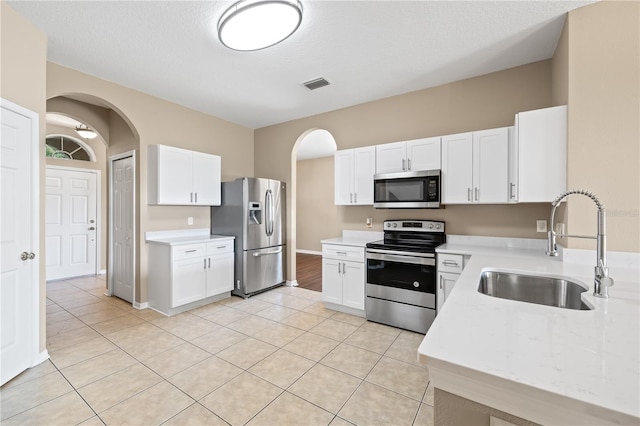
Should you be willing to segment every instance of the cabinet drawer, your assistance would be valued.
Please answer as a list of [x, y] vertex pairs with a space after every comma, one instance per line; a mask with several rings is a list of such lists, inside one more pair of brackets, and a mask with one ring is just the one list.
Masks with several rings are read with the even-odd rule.
[[211, 242], [207, 243], [206, 254], [209, 255], [213, 255], [227, 253], [234, 251], [234, 240], [224, 240], [222, 241]]
[[345, 260], [349, 260], [362, 263], [364, 262], [364, 255], [365, 251], [364, 247], [347, 246], [339, 245], [335, 245], [323, 244], [323, 257]]
[[205, 244], [192, 244], [186, 245], [173, 247], [172, 252], [172, 257], [173, 261], [177, 260], [193, 258], [201, 257], [202, 259], [205, 255]]
[[438, 272], [444, 272], [455, 273], [460, 274], [463, 269], [463, 255], [453, 254], [438, 254]]

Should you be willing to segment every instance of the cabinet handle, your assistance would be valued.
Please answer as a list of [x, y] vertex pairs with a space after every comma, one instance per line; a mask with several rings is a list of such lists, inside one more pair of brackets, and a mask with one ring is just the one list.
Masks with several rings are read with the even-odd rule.
[[474, 188], [475, 194], [475, 201], [478, 201], [478, 191], [479, 193], [478, 187], [476, 187]]
[[467, 199], [468, 197], [468, 201], [471, 201], [471, 188], [468, 188], [467, 195], [468, 195]]
[[354, 193], [354, 203], [357, 203], [357, 193]]
[[207, 259], [203, 259], [204, 263], [204, 268], [202, 269], [207, 269]]
[[226, 248], [226, 246], [218, 246], [217, 249], [222, 249]]
[[209, 256], [208, 261], [208, 268], [212, 267], [211, 266], [211, 259]]
[[188, 250], [184, 252], [186, 253], [192, 253], [198, 251], [195, 249], [191, 250]]
[[444, 277], [440, 276], [439, 287], [442, 291], [443, 287], [443, 278]]
[[339, 262], [338, 265], [338, 274], [339, 274], [343, 273], [341, 271], [341, 262]]
[[411, 171], [411, 159], [409, 159], [411, 158], [407, 159], [407, 167], [408, 171]]
[[338, 255], [346, 256], [348, 254], [345, 252], [336, 252], [337, 256]]
[[190, 203], [193, 203], [193, 192], [191, 192], [190, 195]]
[[353, 203], [353, 193], [350, 193], [350, 203]]
[[515, 198], [514, 191], [515, 184], [514, 183], [510, 183], [509, 194], [510, 199], [511, 199]]
[[443, 263], [446, 266], [453, 266], [457, 267], [459, 266], [457, 262], [445, 260]]
[[195, 196], [195, 203], [199, 202], [198, 201], [198, 196], [196, 191]]
[[344, 263], [342, 263], [343, 267], [342, 265], [342, 274], [344, 275], [346, 272], [346, 264]]
[[402, 159], [402, 170], [404, 171], [406, 170], [405, 165], [405, 159]]

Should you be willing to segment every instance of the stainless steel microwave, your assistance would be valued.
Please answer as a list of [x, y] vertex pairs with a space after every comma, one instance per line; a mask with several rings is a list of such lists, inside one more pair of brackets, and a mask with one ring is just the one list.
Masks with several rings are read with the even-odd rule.
[[427, 170], [429, 171], [405, 172], [378, 174], [374, 176], [374, 208], [440, 208], [441, 187], [440, 182], [440, 170]]

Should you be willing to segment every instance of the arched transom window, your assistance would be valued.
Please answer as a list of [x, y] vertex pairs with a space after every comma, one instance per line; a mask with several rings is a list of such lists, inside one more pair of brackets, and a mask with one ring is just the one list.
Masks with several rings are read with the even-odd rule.
[[51, 135], [46, 137], [46, 143], [45, 148], [47, 157], [66, 159], [85, 161], [95, 161], [95, 155], [90, 147], [83, 142], [72, 137], [61, 135]]

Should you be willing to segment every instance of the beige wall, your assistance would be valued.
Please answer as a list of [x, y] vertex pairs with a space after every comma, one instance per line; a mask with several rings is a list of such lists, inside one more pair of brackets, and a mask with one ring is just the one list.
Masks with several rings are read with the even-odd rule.
[[[568, 188], [585, 188], [594, 192], [604, 204], [607, 211], [607, 227], [608, 249], [619, 251], [640, 252], [640, 52], [640, 2], [606, 1], [577, 9], [570, 13], [567, 23], [568, 37]], [[567, 209], [567, 231], [574, 234], [593, 235], [596, 231], [596, 210], [592, 202], [585, 197], [570, 196]], [[594, 249], [594, 242], [569, 239], [568, 247]]]
[[322, 251], [320, 240], [335, 237], [341, 234], [342, 230], [339, 220], [339, 207], [334, 204], [334, 156], [321, 158], [297, 161], [297, 192], [296, 197], [297, 243], [297, 250]]
[[[338, 149], [351, 148], [404, 140], [513, 125], [514, 117], [517, 112], [552, 106], [551, 61], [547, 60], [474, 78], [355, 106], [255, 130], [255, 175], [283, 180], [291, 187], [291, 151], [300, 136], [310, 128], [327, 129], [335, 139]], [[535, 220], [549, 218], [549, 204], [498, 206], [451, 206], [438, 210], [378, 210], [371, 207], [338, 207], [338, 229], [365, 230], [366, 217], [374, 217], [373, 230], [381, 230], [381, 221], [390, 218], [421, 218], [447, 221], [447, 233], [471, 235], [492, 235], [537, 238], [544, 236], [535, 232]], [[292, 234], [289, 220], [288, 237], [288, 279], [295, 279], [294, 245], [297, 239], [313, 238], [313, 231], [304, 223], [298, 220], [296, 233]], [[288, 207], [296, 196], [291, 189], [288, 193]], [[333, 204], [333, 196], [325, 202]], [[321, 177], [325, 181], [333, 176]], [[287, 207], [289, 217], [292, 210]]]
[[99, 222], [100, 230], [99, 247], [100, 259], [98, 259], [99, 270], [107, 270], [107, 218], [107, 177], [107, 148], [103, 139], [99, 136], [94, 139], [81, 139], [74, 130], [70, 128], [47, 124], [46, 129], [46, 135], [65, 135], [81, 140], [89, 146], [95, 154], [96, 158], [96, 162], [81, 161], [65, 159], [50, 158], [46, 158], [46, 166], [52, 166], [96, 170], [100, 171], [99, 183], [100, 187], [100, 201]]
[[[142, 93], [49, 62], [47, 73], [47, 98], [72, 94], [88, 94], [103, 100], [129, 122], [139, 138], [139, 148], [137, 154], [138, 176], [137, 197], [139, 219], [137, 236], [138, 240], [138, 288], [136, 300], [144, 303], [147, 299], [147, 245], [144, 241], [145, 232], [188, 228], [187, 217], [194, 217], [194, 228], [210, 228], [209, 207], [147, 206], [147, 146], [154, 144], [164, 144], [216, 154], [222, 156], [222, 176], [224, 180], [253, 175], [253, 131], [249, 129]], [[110, 139], [119, 134], [119, 129], [111, 129]], [[129, 142], [115, 143], [120, 149]]]
[[[2, 0], [0, 7], [0, 97], [26, 108], [39, 114], [39, 139], [43, 143], [46, 130], [45, 114], [46, 110], [46, 51], [47, 43], [46, 36], [34, 26], [19, 15]], [[45, 240], [41, 237], [39, 249], [34, 248], [39, 255], [40, 307], [40, 351], [44, 351], [46, 347], [46, 309], [45, 263], [43, 254], [45, 253]], [[40, 161], [40, 188], [44, 187], [44, 171], [45, 163], [44, 148], [39, 151]], [[40, 231], [44, 230], [44, 209], [40, 209]], [[42, 190], [39, 198], [40, 206], [44, 206], [44, 196]]]

